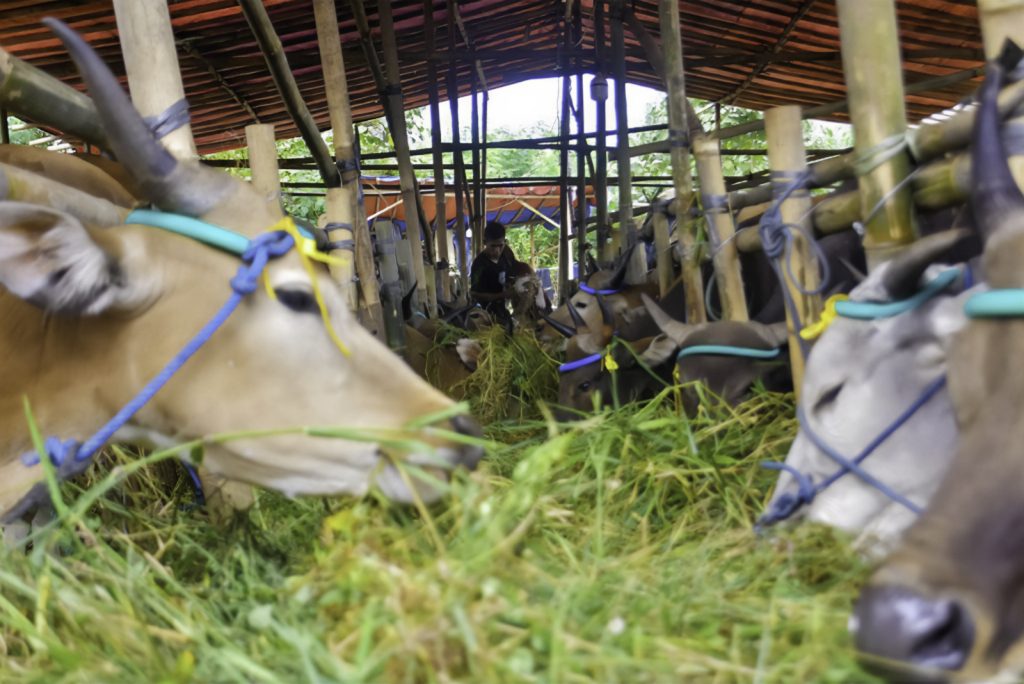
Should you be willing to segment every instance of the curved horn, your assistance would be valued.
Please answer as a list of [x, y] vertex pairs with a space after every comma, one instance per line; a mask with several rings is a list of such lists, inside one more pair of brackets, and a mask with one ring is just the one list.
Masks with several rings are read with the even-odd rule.
[[637, 245], [636, 243], [623, 252], [622, 261], [605, 287], [609, 289], [618, 289], [622, 287], [633, 251]]
[[604, 325], [614, 327], [614, 315], [603, 295], [597, 294], [596, 296], [602, 316], [602, 321]]
[[578, 333], [581, 329], [587, 329], [588, 327], [581, 315], [576, 309], [571, 300], [567, 304], [570, 316]]
[[542, 319], [564, 337], [568, 339], [573, 337], [577, 334], [575, 330], [557, 321], [545, 314], [541, 314]]
[[99, 116], [111, 147], [118, 159], [137, 179], [148, 199], [161, 208], [198, 217], [212, 209], [233, 186], [234, 178], [197, 163], [180, 163], [158, 142], [107, 66], [93, 49], [74, 31], [58, 19], [47, 17], [42, 20], [63, 42], [79, 70], [96, 105]]
[[673, 318], [667, 313], [651, 298], [645, 293], [641, 293], [642, 299], [647, 310], [660, 330], [670, 337], [677, 344], [682, 344], [694, 327]]
[[922, 238], [911, 244], [891, 260], [882, 278], [882, 283], [889, 296], [894, 299], [904, 299], [911, 296], [918, 291], [920, 279], [927, 267], [938, 261], [965, 238], [969, 237], [969, 232], [964, 229], [951, 229]]
[[[999, 58], [988, 63], [985, 78], [979, 93], [980, 102], [974, 125], [971, 154], [972, 170], [971, 198], [981, 239], [986, 241], [999, 232], [1016, 227], [1024, 228], [1024, 197], [1013, 178], [1005, 152], [997, 103], [998, 93], [1005, 79], [1006, 71], [1020, 59], [1020, 49], [1008, 39]], [[1007, 68], [1008, 61], [1013, 63]]]

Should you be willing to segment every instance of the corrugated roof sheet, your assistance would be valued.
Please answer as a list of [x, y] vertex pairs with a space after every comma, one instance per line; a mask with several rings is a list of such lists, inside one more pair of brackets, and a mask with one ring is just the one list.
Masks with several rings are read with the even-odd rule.
[[[835, 4], [826, 0], [680, 0], [689, 96], [761, 109], [783, 104], [816, 105], [845, 97]], [[278, 137], [297, 136], [236, 0], [170, 0], [170, 8], [197, 145], [203, 153], [244, 145], [244, 126], [258, 121], [276, 124]], [[467, 0], [457, 5], [490, 87], [558, 74], [557, 61], [565, 4], [549, 0]], [[119, 74], [124, 74], [111, 0], [0, 0], [0, 47], [80, 88], [79, 79], [61, 45], [39, 21], [42, 16], [58, 16], [85, 35]], [[907, 84], [979, 66], [982, 62], [976, 4], [963, 0], [904, 0], [897, 3]], [[329, 127], [311, 0], [263, 0], [308, 105], [321, 128]], [[449, 64], [446, 4], [438, 0], [393, 0], [403, 90], [408, 108], [428, 103], [426, 56], [423, 29], [425, 7], [432, 7], [437, 30], [436, 64], [446, 70]], [[377, 88], [368, 69], [349, 3], [339, 1], [337, 11], [354, 115], [357, 121], [382, 116]], [[977, 86], [974, 80], [907, 96], [907, 113], [913, 121], [956, 103]], [[661, 86], [636, 37], [627, 29], [627, 79], [654, 87]], [[580, 44], [584, 70], [594, 70], [594, 0], [581, 0], [584, 34]], [[657, 1], [635, 0], [629, 6], [650, 34], [659, 35]], [[460, 34], [456, 62], [460, 95], [469, 93], [471, 62]], [[376, 27], [377, 2], [369, 0], [366, 6], [371, 26]], [[443, 77], [440, 86], [442, 100], [448, 97]]]

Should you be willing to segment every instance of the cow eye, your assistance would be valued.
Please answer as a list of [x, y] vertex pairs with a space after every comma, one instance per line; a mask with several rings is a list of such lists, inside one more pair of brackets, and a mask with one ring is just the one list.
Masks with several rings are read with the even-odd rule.
[[835, 401], [843, 388], [843, 383], [840, 383], [823, 393], [816, 402], [813, 410], [816, 412]]
[[585, 392], [589, 390], [591, 386], [591, 381], [585, 381], [578, 384], [578, 390], [581, 392]]
[[288, 308], [299, 313], [319, 313], [319, 308], [315, 299], [312, 293], [306, 290], [298, 289], [275, 289], [275, 293], [279, 301]]
[[580, 302], [574, 302], [573, 305], [578, 309], [585, 309], [587, 306], [587, 302], [583, 301], [578, 301]]

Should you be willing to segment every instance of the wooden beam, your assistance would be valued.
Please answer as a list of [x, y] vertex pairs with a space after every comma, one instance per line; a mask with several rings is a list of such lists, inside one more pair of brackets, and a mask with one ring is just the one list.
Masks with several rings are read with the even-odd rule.
[[910, 172], [911, 163], [907, 150], [899, 147], [906, 130], [906, 112], [900, 66], [899, 44], [894, 0], [837, 0], [845, 77], [849, 94], [850, 111], [855, 133], [855, 150], [863, 167], [858, 173], [862, 215], [868, 217], [864, 242], [869, 269], [891, 258], [915, 238], [910, 188], [897, 189]]
[[687, 323], [695, 324], [705, 322], [707, 317], [704, 305], [704, 287], [697, 244], [699, 225], [690, 215], [695, 200], [690, 164], [688, 118], [678, 0], [659, 0], [659, 10], [664, 53], [666, 90], [668, 97], [669, 138], [677, 222], [677, 240], [682, 252], [681, 256]]
[[[275, 31], [265, 7], [260, 0], [238, 0], [244, 15], [255, 37], [286, 108], [317, 164], [318, 170], [325, 184], [329, 187], [339, 187], [341, 183], [341, 176], [312, 116], [301, 96], [293, 74], [290, 68], [281, 42]], [[135, 2], [135, 0], [118, 0], [122, 2]]]
[[[113, 6], [133, 104], [143, 117], [159, 117], [185, 98], [167, 0], [113, 0]], [[161, 142], [177, 159], [197, 159], [198, 155], [189, 123], [185, 123], [162, 136]]]
[[93, 102], [89, 97], [41, 70], [0, 49], [0, 101], [8, 114], [42, 125], [56, 128], [65, 133], [104, 148], [108, 148], [106, 137]]
[[719, 140], [707, 136], [701, 136], [693, 140], [693, 149], [696, 159], [703, 206], [712, 248], [715, 276], [722, 308], [722, 320], [748, 321], [749, 317], [736, 245], [734, 241], [735, 227], [732, 209], [728, 202], [719, 151]]
[[[463, 194], [459, 189], [460, 180], [465, 178], [464, 161], [461, 145], [457, 95], [457, 64], [453, 62], [448, 69], [447, 80], [452, 129], [453, 160], [455, 165], [456, 222], [454, 227], [457, 247], [459, 252], [457, 259], [462, 283], [463, 303], [468, 302], [469, 292], [469, 264], [467, 263], [465, 225], [465, 211], [463, 201]], [[453, 8], [455, 0], [447, 0], [448, 19], [447, 28], [449, 49], [453, 49], [455, 44], [455, 32]]]
[[253, 185], [261, 197], [265, 198], [268, 203], [280, 205], [281, 186], [274, 132], [274, 126], [270, 124], [254, 124], [244, 128], [248, 147], [248, 153]]
[[[439, 266], [439, 298], [451, 303], [452, 298], [449, 262], [449, 236], [447, 225], [442, 136], [440, 116], [440, 103], [437, 68], [433, 62], [427, 62], [429, 106], [431, 121], [431, 134], [435, 196], [435, 213], [434, 232], [435, 248]], [[433, 0], [423, 0], [424, 26], [424, 39], [428, 54], [434, 51], [437, 31], [434, 19]]]
[[423, 233], [419, 218], [421, 213], [414, 172], [411, 165], [398, 58], [398, 50], [393, 21], [391, 0], [380, 0], [378, 7], [385, 67], [387, 102], [391, 112], [391, 134], [394, 142], [403, 198], [406, 206], [406, 234], [410, 242], [413, 264], [413, 272], [416, 279], [416, 297], [421, 304], [426, 304], [429, 311], [436, 311], [437, 303], [430, 300], [427, 278], [433, 279], [433, 265], [425, 266], [423, 256]]
[[[797, 105], [772, 109], [765, 113], [770, 162], [773, 175], [786, 179], [778, 183], [776, 202], [783, 188], [803, 171], [806, 166], [803, 148], [801, 118]], [[820, 297], [813, 295], [805, 295], [803, 291], [814, 290], [818, 285], [819, 276], [816, 263], [812, 259], [811, 246], [800, 232], [793, 236], [793, 251], [783, 256], [789, 260], [789, 268], [782, 269], [788, 291], [801, 325], [809, 326], [818, 320], [821, 308]], [[783, 223], [800, 227], [810, 236], [811, 232], [809, 217], [811, 205], [808, 190], [800, 189], [790, 195], [780, 206], [780, 217]], [[789, 348], [795, 393], [798, 401], [801, 395], [804, 355], [803, 347], [805, 343], [799, 338], [792, 312], [787, 308], [787, 326], [789, 333]]]
[[[367, 220], [360, 212], [358, 163], [345, 64], [341, 46], [334, 0], [314, 0], [314, 12], [317, 31], [317, 39], [324, 76], [324, 86], [333, 137], [334, 158], [340, 172], [341, 185], [328, 190], [322, 219], [329, 231], [331, 242], [339, 246], [330, 252], [341, 262], [331, 266], [331, 274], [345, 293], [351, 310], [358, 311], [360, 292], [365, 309], [363, 319], [369, 321], [371, 330], [383, 330], [384, 323]], [[354, 284], [357, 274], [359, 287]]]
[[[559, 65], [562, 71], [561, 86], [560, 136], [559, 167], [560, 176], [559, 187], [559, 201], [560, 215], [558, 261], [558, 297], [559, 303], [567, 302], [571, 293], [569, 285], [570, 271], [569, 235], [570, 231], [570, 209], [568, 201], [569, 145], [570, 119], [570, 93], [571, 81], [568, 58], [562, 55]], [[569, 22], [563, 20], [561, 25], [563, 46], [571, 44], [571, 35]]]

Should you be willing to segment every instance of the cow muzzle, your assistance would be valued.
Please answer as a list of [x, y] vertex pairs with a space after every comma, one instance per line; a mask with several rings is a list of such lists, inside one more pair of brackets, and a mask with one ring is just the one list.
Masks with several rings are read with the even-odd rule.
[[[415, 458], [405, 459], [389, 458], [386, 453], [380, 452], [387, 463], [375, 479], [376, 486], [390, 500], [401, 503], [432, 503], [443, 496], [452, 472], [461, 467], [471, 471], [476, 468], [484, 454], [483, 448], [476, 444], [465, 444], [452, 443], [437, 449], [435, 454], [425, 462]], [[451, 429], [458, 434], [476, 438], [482, 437], [482, 429], [475, 419], [465, 414], [450, 419]]]
[[968, 660], [975, 640], [974, 622], [965, 606], [953, 599], [926, 596], [908, 587], [896, 585], [881, 585], [865, 587], [857, 603], [851, 625], [857, 648], [863, 654], [865, 667], [882, 675], [900, 682], [941, 682], [955, 676]]

